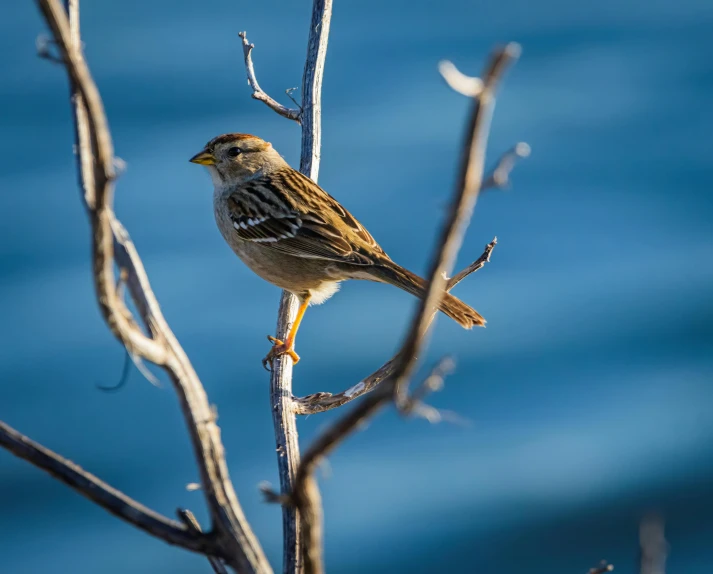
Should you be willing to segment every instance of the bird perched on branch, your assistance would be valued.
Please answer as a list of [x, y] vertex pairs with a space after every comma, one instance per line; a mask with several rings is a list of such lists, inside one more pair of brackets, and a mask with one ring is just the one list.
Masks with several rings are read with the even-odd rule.
[[[286, 354], [296, 363], [300, 358], [294, 351], [295, 336], [308, 305], [323, 303], [338, 290], [339, 282], [349, 279], [361, 279], [391, 284], [420, 298], [425, 295], [427, 285], [423, 279], [392, 261], [364, 227], [338, 202], [310, 179], [290, 166], [269, 143], [253, 135], [236, 133], [217, 136], [189, 161], [207, 167], [214, 184], [214, 212], [219, 229], [225, 240], [242, 261], [263, 279], [296, 295], [301, 301], [297, 317], [284, 342], [269, 336], [274, 345], [263, 361], [264, 365], [275, 357]], [[476, 311], [452, 295], [445, 293], [438, 309], [467, 329], [485, 324], [483, 317]]]

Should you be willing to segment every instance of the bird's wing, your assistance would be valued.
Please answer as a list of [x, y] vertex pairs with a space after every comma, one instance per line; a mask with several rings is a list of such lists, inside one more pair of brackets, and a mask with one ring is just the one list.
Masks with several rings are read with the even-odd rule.
[[[236, 233], [241, 239], [258, 243], [295, 256], [362, 265], [371, 265], [375, 263], [374, 258], [388, 258], [365, 228], [343, 207], [310, 179], [291, 168], [248, 182], [230, 196], [227, 202], [229, 213]], [[289, 196], [283, 189], [291, 189]]]

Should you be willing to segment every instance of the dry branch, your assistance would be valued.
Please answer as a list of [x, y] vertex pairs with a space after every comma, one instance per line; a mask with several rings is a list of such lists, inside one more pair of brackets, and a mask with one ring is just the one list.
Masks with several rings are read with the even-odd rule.
[[[252, 97], [261, 101], [283, 117], [297, 121], [302, 125], [300, 171], [316, 182], [318, 178], [321, 140], [321, 89], [332, 11], [332, 0], [314, 0], [302, 84], [302, 103], [299, 110], [286, 108], [271, 98], [261, 90], [256, 78], [251, 56], [254, 45], [248, 42], [246, 32], [240, 33], [248, 82], [253, 91]], [[270, 401], [275, 433], [281, 494], [285, 496], [292, 492], [300, 459], [295, 407], [292, 391], [292, 359], [287, 355], [274, 358], [271, 363]], [[290, 573], [301, 572], [303, 567], [300, 558], [302, 554], [301, 522], [293, 505], [283, 505], [283, 572]], [[278, 311], [276, 338], [284, 339], [295, 319], [298, 306], [297, 298], [287, 291], [283, 291]]]
[[208, 555], [218, 555], [220, 551], [212, 536], [191, 532], [185, 526], [162, 515], [148, 508], [119, 491], [77, 465], [35, 442], [4, 423], [0, 421], [0, 445], [14, 454], [46, 472], [114, 515], [140, 529], [170, 544]]
[[[202, 530], [194, 514], [190, 510], [182, 509], [177, 509], [177, 515], [189, 531], [202, 536]], [[228, 574], [222, 559], [208, 554], [208, 559], [211, 566], [216, 574]]]
[[239, 35], [242, 41], [244, 59], [248, 83], [253, 91], [252, 96], [255, 99], [263, 102], [274, 111], [280, 115], [286, 118], [300, 123], [301, 111], [300, 109], [289, 108], [279, 103], [262, 90], [258, 82], [256, 77], [252, 60], [251, 53], [254, 48], [254, 44], [250, 43], [247, 38], [246, 32], [240, 32]]
[[606, 561], [602, 561], [599, 566], [590, 569], [588, 574], [604, 574], [610, 572], [614, 570], [614, 566], [610, 564]]
[[[200, 472], [201, 481], [212, 521], [210, 536], [218, 550], [213, 555], [221, 556], [230, 567], [239, 572], [268, 573], [272, 571], [257, 540], [246, 521], [229, 477], [219, 430], [205, 391], [189, 360], [162, 315], [142, 263], [125, 229], [115, 217], [113, 210], [113, 182], [116, 175], [112, 141], [101, 98], [83, 57], [79, 32], [79, 15], [78, 0], [69, 1], [66, 13], [59, 0], [38, 0], [39, 7], [51, 31], [70, 81], [76, 132], [77, 162], [80, 182], [92, 229], [94, 279], [98, 303], [108, 326], [135, 359], [145, 359], [162, 367], [168, 374], [177, 393]], [[140, 316], [150, 336], [144, 334], [123, 300], [114, 273], [114, 265], [120, 268]], [[76, 472], [76, 467], [58, 457], [52, 459], [54, 474]], [[78, 481], [71, 486], [91, 499], [92, 483]], [[15, 453], [32, 462], [36, 449], [14, 449]], [[9, 441], [8, 429], [0, 429], [4, 442]]]
[[[358, 383], [339, 393], [334, 394], [323, 392], [294, 398], [295, 410], [298, 414], [307, 415], [327, 411], [344, 405], [358, 398], [371, 391], [384, 381], [393, 373], [398, 355], [397, 354], [376, 371]], [[448, 281], [446, 288], [448, 292], [460, 282], [468, 276], [482, 268], [490, 260], [490, 256], [497, 242], [495, 237], [485, 248], [480, 257]], [[435, 317], [435, 313], [431, 314], [431, 321]]]
[[443, 388], [446, 376], [452, 373], [455, 367], [455, 362], [451, 357], [447, 356], [441, 359], [428, 375], [410, 394], [406, 399], [401, 407], [401, 412], [406, 415], [413, 415], [422, 417], [426, 419], [430, 422], [437, 422], [442, 419], [438, 410], [424, 403], [427, 396], [434, 392], [440, 391]]
[[483, 181], [484, 158], [496, 87], [508, 64], [519, 56], [520, 49], [517, 44], [509, 44], [494, 53], [484, 74], [482, 89], [473, 98], [473, 107], [461, 158], [461, 167], [454, 197], [430, 267], [427, 293], [419, 303], [401, 348], [394, 361], [393, 370], [386, 382], [319, 436], [305, 453], [296, 478], [291, 500], [301, 513], [304, 545], [304, 565], [306, 574], [320, 574], [324, 573], [323, 554], [323, 522], [321, 500], [315, 477], [315, 470], [322, 459], [336, 448], [345, 438], [390, 401], [394, 400], [398, 406], [406, 404], [408, 381], [424, 343], [424, 337], [447, 285], [447, 276], [454, 262]]

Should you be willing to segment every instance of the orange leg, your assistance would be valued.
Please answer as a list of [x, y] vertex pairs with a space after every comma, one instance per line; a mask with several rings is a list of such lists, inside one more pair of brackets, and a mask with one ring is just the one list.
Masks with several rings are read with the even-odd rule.
[[299, 363], [300, 358], [294, 350], [294, 344], [297, 332], [310, 301], [311, 296], [307, 295], [302, 301], [294, 322], [288, 333], [287, 337], [284, 342], [272, 336], [268, 336], [268, 340], [272, 342], [273, 346], [262, 362], [264, 367], [267, 369], [267, 365], [275, 358], [286, 354], [290, 356], [295, 364]]

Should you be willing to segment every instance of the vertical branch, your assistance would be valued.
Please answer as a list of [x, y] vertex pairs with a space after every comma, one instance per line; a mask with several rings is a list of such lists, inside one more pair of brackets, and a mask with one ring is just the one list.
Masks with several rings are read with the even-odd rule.
[[[320, 160], [321, 132], [321, 90], [332, 10], [332, 0], [314, 0], [302, 86], [301, 123], [302, 127], [300, 171], [317, 182]], [[295, 407], [292, 390], [292, 359], [286, 355], [272, 361], [270, 395], [275, 432], [281, 493], [287, 494], [292, 492], [300, 459]], [[302, 555], [301, 529], [296, 508], [292, 505], [283, 505], [283, 571], [288, 574], [301, 572], [303, 567], [300, 559]], [[297, 298], [285, 290], [282, 295], [278, 313], [277, 338], [284, 339], [295, 319], [298, 306]]]
[[302, 85], [302, 137], [300, 171], [316, 182], [320, 165], [321, 133], [321, 93], [323, 76], [332, 11], [332, 0], [314, 0], [310, 28], [307, 53]]
[[507, 65], [520, 56], [520, 45], [510, 42], [503, 49], [496, 51], [483, 75], [481, 88], [467, 93], [474, 99], [462, 150], [456, 192], [438, 242], [439, 247], [431, 262], [427, 278], [429, 286], [426, 296], [420, 300], [405, 341], [401, 349], [394, 376], [395, 388], [399, 402], [403, 399], [405, 384], [416, 365], [414, 358], [430, 326], [430, 311], [437, 307], [445, 292], [447, 278], [451, 273], [467, 227], [472, 215], [483, 181], [485, 154], [498, 83]]
[[[75, 132], [75, 143], [74, 152], [80, 163], [80, 169], [78, 169], [78, 178], [84, 201], [92, 210], [95, 205], [95, 191], [92, 179], [84, 175], [91, 173], [92, 167], [91, 163], [92, 153], [88, 117], [83, 97], [75, 82], [70, 80], [70, 94]], [[76, 51], [79, 58], [83, 58], [83, 52], [81, 48], [81, 43], [79, 9], [79, 0], [65, 0], [65, 6], [69, 19], [71, 45]]]

